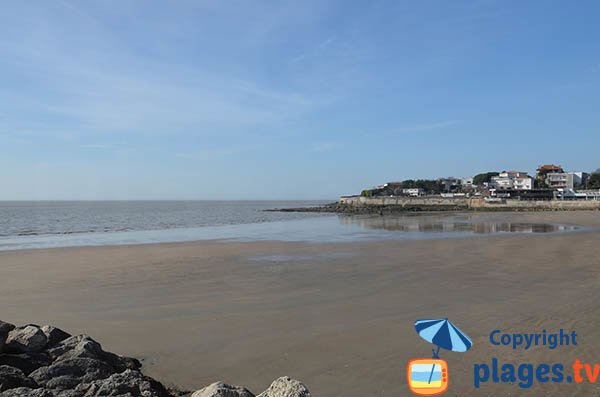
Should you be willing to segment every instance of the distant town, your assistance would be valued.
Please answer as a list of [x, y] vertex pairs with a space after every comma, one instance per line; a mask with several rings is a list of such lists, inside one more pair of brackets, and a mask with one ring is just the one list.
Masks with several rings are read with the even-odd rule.
[[593, 172], [575, 171], [565, 171], [561, 165], [545, 164], [538, 167], [534, 177], [529, 175], [527, 171], [504, 170], [500, 172], [488, 172], [480, 173], [472, 177], [462, 178], [448, 177], [431, 180], [422, 179], [414, 180], [410, 179], [397, 182], [389, 182], [361, 192], [362, 197], [378, 197], [401, 196], [409, 197], [436, 196], [451, 198], [456, 197], [482, 197], [488, 201], [511, 199], [522, 200], [600, 200], [600, 169]]

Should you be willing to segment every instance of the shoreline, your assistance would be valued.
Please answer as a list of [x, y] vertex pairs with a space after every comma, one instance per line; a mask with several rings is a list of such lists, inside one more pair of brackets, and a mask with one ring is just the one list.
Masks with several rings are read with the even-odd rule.
[[[283, 239], [274, 238], [270, 239], [243, 237], [223, 237], [158, 241], [117, 243], [98, 244], [46, 246], [11, 249], [0, 249], [0, 253], [23, 252], [36, 252], [48, 250], [77, 249], [111, 247], [138, 247], [160, 245], [168, 246], [187, 245], [193, 245], [205, 243], [225, 244], [232, 243], [278, 243], [283, 242], [287, 243], [324, 244], [356, 244], [367, 243], [371, 241], [384, 241], [384, 242], [413, 240], [414, 239], [405, 237], [418, 232], [390, 231], [387, 235], [383, 235], [373, 239], [337, 240], [326, 240], [322, 241]], [[437, 215], [441, 213], [459, 216], [474, 214], [505, 217], [510, 218], [518, 214], [521, 222], [526, 223], [530, 222], [535, 223], [541, 221], [534, 215], [557, 214], [554, 220], [550, 218], [549, 224], [577, 228], [573, 230], [565, 230], [553, 231], [543, 233], [551, 235], [593, 232], [595, 227], [584, 225], [587, 217], [583, 216], [578, 217], [577, 223], [565, 222], [559, 214], [596, 214], [597, 211], [508, 211], [479, 212], [475, 211], [448, 211], [391, 212], [383, 214], [370, 212], [360, 213], [337, 213], [338, 216], [347, 216], [357, 220], [362, 220], [361, 215], [396, 215], [413, 214], [417, 216]], [[433, 240], [479, 238], [489, 238], [507, 233], [528, 236], [529, 232], [498, 232], [486, 234], [481, 234], [461, 232], [451, 232], [445, 233], [427, 232], [416, 240]], [[178, 232], [196, 229], [177, 229], [151, 230], [147, 232]], [[229, 227], [229, 225], [203, 226], [204, 231]], [[251, 225], [262, 226], [267, 225], [272, 222], [262, 222], [264, 223], [231, 225], [235, 227], [253, 226]], [[319, 218], [307, 218], [302, 220], [273, 221], [279, 223], [310, 221]], [[98, 236], [105, 236], [122, 232], [98, 233]], [[491, 218], [490, 221], [501, 222], [505, 219]], [[369, 218], [374, 220], [381, 219], [378, 217]], [[527, 219], [527, 213], [532, 215]], [[331, 213], [332, 216], [337, 214]]]

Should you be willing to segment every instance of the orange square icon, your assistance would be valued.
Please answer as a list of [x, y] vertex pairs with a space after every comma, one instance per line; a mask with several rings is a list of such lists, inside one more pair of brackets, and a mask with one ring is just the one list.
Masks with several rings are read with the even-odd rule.
[[439, 395], [447, 391], [449, 380], [447, 361], [440, 359], [413, 359], [408, 363], [407, 370], [407, 383], [412, 393], [418, 396], [432, 396]]

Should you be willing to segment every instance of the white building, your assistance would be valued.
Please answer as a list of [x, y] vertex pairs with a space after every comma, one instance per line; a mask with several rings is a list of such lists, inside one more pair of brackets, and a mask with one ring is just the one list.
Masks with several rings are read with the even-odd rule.
[[584, 190], [576, 191], [572, 189], [566, 188], [558, 188], [556, 194], [556, 198], [564, 200], [600, 200], [600, 190]]
[[523, 190], [529, 190], [533, 189], [533, 178], [526, 176], [521, 176], [514, 179], [513, 180], [513, 187], [514, 189]]
[[497, 176], [491, 177], [490, 187], [497, 189], [507, 189], [530, 190], [533, 188], [533, 178], [529, 177], [526, 172], [520, 171], [503, 171]]
[[507, 177], [495, 176], [493, 177], [492, 177], [489, 186], [498, 189], [508, 189], [512, 188], [512, 180]]
[[583, 183], [584, 176], [584, 172], [565, 172], [561, 173], [547, 173], [545, 181], [548, 186], [552, 188], [563, 189], [572, 189], [577, 186]]
[[424, 190], [421, 188], [403, 188], [402, 191], [403, 194], [406, 195], [415, 197], [420, 196], [424, 194]]

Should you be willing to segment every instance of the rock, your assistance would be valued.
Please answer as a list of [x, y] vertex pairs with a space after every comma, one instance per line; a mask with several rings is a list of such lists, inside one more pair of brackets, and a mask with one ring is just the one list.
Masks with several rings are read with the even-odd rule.
[[168, 390], [159, 382], [144, 375], [139, 371], [141, 364], [138, 360], [117, 355], [103, 350], [100, 344], [87, 335], [72, 336], [57, 328], [50, 326], [39, 327], [33, 324], [15, 328], [12, 324], [0, 322], [0, 342], [5, 345], [0, 354], [0, 397], [180, 397], [311, 397], [310, 391], [300, 382], [287, 377], [282, 377], [274, 381], [267, 390], [257, 396], [245, 388], [218, 382], [193, 393], [181, 390]]
[[6, 340], [5, 351], [15, 353], [40, 352], [46, 346], [47, 338], [43, 331], [38, 326], [32, 325], [28, 325], [23, 327], [18, 327], [10, 331]]
[[25, 387], [36, 388], [37, 384], [33, 380], [29, 378], [20, 370], [16, 368], [10, 366], [4, 365], [0, 365], [0, 392], [11, 389], [21, 387]]
[[84, 396], [85, 397], [116, 396], [132, 396], [155, 397], [169, 397], [167, 390], [158, 382], [141, 374], [140, 372], [132, 370], [125, 370], [124, 372], [112, 375], [104, 380], [94, 382], [89, 388]]
[[23, 353], [19, 354], [0, 354], [0, 365], [8, 365], [19, 369], [27, 375], [39, 368], [45, 366], [50, 365], [51, 361], [48, 355], [44, 353]]
[[55, 346], [59, 343], [72, 336], [71, 335], [58, 328], [49, 325], [45, 325], [41, 327], [41, 329], [47, 337], [47, 343], [46, 348], [51, 348]]
[[7, 338], [10, 331], [12, 331], [15, 327], [13, 324], [7, 323], [0, 320], [0, 353], [2, 352]]
[[271, 384], [267, 390], [257, 396], [258, 397], [312, 397], [309, 391], [304, 384], [296, 380], [290, 378], [290, 377], [285, 376], [277, 379]]
[[204, 388], [193, 393], [191, 397], [256, 397], [250, 391], [245, 388], [237, 386], [229, 385], [222, 382], [216, 382]]
[[0, 397], [54, 397], [53, 393], [47, 390], [39, 388], [38, 389], [34, 389], [26, 387], [19, 387], [4, 391], [4, 392], [0, 393]]
[[97, 380], [104, 379], [115, 373], [114, 368], [110, 365], [99, 360], [90, 358], [74, 358], [55, 362], [49, 366], [39, 368], [30, 374], [30, 378], [34, 380], [41, 386], [47, 389], [64, 390], [71, 390], [76, 388], [81, 384], [89, 384]]
[[104, 351], [100, 344], [87, 335], [76, 335], [68, 338], [62, 341], [48, 351], [49, 356], [56, 362], [74, 358], [91, 358], [103, 361], [113, 366], [116, 372], [121, 372], [127, 369], [137, 369], [141, 368], [141, 364], [138, 360], [131, 358], [118, 356], [118, 355]]
[[0, 332], [6, 332], [7, 334], [11, 331], [16, 328], [15, 325], [0, 320]]

